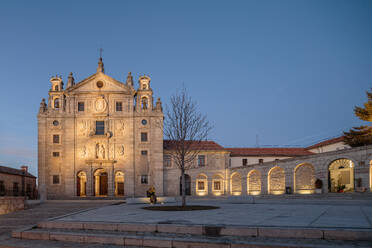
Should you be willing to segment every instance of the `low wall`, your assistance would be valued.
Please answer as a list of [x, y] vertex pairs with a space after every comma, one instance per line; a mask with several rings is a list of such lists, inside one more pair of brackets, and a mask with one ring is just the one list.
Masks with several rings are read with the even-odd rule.
[[15, 211], [19, 210], [23, 210], [25, 205], [24, 202], [24, 197], [0, 197], [0, 215], [9, 213]]

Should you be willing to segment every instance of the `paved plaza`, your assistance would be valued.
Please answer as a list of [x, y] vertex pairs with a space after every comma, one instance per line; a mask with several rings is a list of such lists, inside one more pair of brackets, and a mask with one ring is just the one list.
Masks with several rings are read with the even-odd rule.
[[221, 225], [268, 226], [279, 227], [297, 227], [320, 228], [363, 228], [368, 229], [372, 228], [372, 201], [349, 201], [345, 200], [331, 201], [320, 201], [313, 203], [307, 201], [295, 200], [260, 201], [254, 204], [235, 201], [226, 202], [218, 201], [207, 201], [189, 201], [189, 204], [195, 204], [220, 206], [220, 208], [215, 210], [193, 211], [156, 211], [142, 210], [143, 204], [130, 205], [126, 204], [106, 206], [99, 208], [71, 215], [58, 219], [64, 221], [103, 222], [142, 223], [161, 223], [184, 224]]

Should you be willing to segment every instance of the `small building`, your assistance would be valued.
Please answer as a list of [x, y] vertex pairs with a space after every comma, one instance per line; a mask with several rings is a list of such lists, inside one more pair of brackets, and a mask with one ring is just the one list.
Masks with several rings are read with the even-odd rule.
[[36, 199], [37, 197], [36, 181], [36, 177], [29, 173], [27, 166], [21, 166], [21, 169], [17, 169], [9, 167], [0, 166], [0, 196], [26, 196], [30, 199]]

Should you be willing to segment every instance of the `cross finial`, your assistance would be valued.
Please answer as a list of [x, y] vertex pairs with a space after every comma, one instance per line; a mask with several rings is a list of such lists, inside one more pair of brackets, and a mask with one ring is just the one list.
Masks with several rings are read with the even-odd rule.
[[103, 48], [101, 48], [103, 47], [99, 48], [100, 58], [102, 58]]

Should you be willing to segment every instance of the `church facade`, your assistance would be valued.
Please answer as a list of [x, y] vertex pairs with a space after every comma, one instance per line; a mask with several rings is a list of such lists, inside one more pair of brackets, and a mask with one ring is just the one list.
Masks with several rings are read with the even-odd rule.
[[154, 105], [150, 76], [141, 76], [138, 81], [138, 87], [134, 85], [133, 78], [129, 72], [126, 83], [119, 82], [104, 73], [104, 64], [100, 58], [96, 73], [76, 84], [72, 74], [69, 75], [67, 85], [65, 89], [61, 77], [52, 77], [50, 81], [51, 85], [47, 102], [43, 99], [41, 103], [38, 118], [38, 162], [39, 190], [42, 198], [52, 199], [69, 198], [73, 196], [143, 196], [149, 184], [154, 185], [161, 195], [163, 176], [162, 170], [163, 164], [163, 133], [162, 128], [163, 116], [161, 103], [159, 98]]
[[[163, 112], [160, 97], [155, 103], [149, 75], [140, 76], [136, 85], [130, 72], [125, 82], [121, 82], [105, 74], [102, 59], [100, 58], [96, 73], [76, 84], [71, 72], [65, 88], [61, 77], [52, 77], [47, 101], [42, 100], [38, 115], [38, 185], [41, 199], [67, 199], [85, 197], [144, 197], [150, 185], [155, 187], [157, 195], [174, 196], [180, 195], [181, 189], [180, 171], [171, 159], [173, 151], [169, 141], [163, 139]], [[235, 195], [283, 194], [287, 192], [302, 194], [312, 194], [319, 190], [324, 193], [333, 192], [361, 192], [372, 191], [372, 146], [352, 149], [343, 143], [343, 136], [303, 148], [225, 148], [212, 141], [202, 141], [199, 153], [190, 169], [186, 171], [185, 189], [187, 195], [217, 197]], [[316, 190], [315, 184], [318, 178], [322, 183], [321, 188]]]

